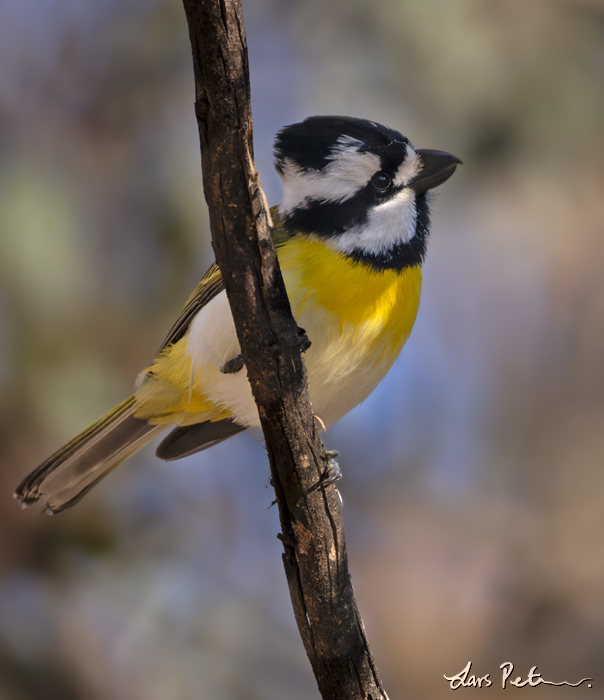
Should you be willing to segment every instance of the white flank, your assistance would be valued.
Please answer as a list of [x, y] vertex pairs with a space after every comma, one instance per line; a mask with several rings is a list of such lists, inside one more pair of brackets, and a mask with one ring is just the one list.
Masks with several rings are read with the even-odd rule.
[[210, 397], [214, 404], [227, 407], [239, 423], [246, 426], [259, 425], [259, 418], [245, 369], [235, 374], [224, 374], [219, 370], [227, 362], [241, 353], [226, 293], [223, 291], [202, 308], [192, 321], [187, 342], [187, 349], [192, 361], [192, 368], [196, 381], [195, 389]]

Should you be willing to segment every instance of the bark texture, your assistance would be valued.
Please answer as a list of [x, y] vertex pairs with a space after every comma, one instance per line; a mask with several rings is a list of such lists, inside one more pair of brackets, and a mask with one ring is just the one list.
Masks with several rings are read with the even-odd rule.
[[387, 699], [371, 655], [350, 582], [340, 506], [336, 487], [318, 485], [327, 462], [309, 402], [307, 379], [300, 352], [297, 328], [291, 312], [270, 234], [270, 217], [253, 163], [252, 130], [249, 74], [245, 33], [239, 0], [183, 0], [189, 28], [195, 72], [196, 109], [201, 145], [204, 191], [208, 203], [215, 256], [222, 272], [253, 394], [257, 403], [268, 453], [282, 527], [283, 559], [298, 628], [324, 700]]

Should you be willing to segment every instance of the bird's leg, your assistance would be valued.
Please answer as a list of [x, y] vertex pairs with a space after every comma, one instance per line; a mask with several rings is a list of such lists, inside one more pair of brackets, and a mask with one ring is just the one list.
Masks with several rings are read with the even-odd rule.
[[[221, 372], [225, 374], [235, 374], [242, 370], [245, 365], [242, 355], [239, 354], [226, 362], [220, 369]], [[301, 352], [304, 352], [310, 348], [311, 342], [303, 328], [297, 326], [297, 339], [296, 344], [299, 345]]]

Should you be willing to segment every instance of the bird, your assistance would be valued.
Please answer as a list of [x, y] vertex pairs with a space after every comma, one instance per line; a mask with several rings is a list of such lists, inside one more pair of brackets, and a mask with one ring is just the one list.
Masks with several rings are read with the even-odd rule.
[[[387, 374], [411, 333], [419, 307], [422, 272], [430, 226], [429, 191], [447, 181], [462, 161], [451, 153], [417, 148], [397, 130], [366, 119], [341, 116], [313, 116], [279, 130], [274, 140], [274, 163], [283, 185], [283, 198], [271, 211], [272, 235], [294, 317], [299, 327], [313, 412], [327, 428], [364, 400]], [[172, 427], [157, 449], [156, 456], [168, 462], [203, 450], [260, 423], [258, 413], [250, 388], [220, 270], [214, 262], [188, 300], [150, 366], [139, 375], [133, 395], [107, 413], [29, 473], [18, 486], [14, 495], [25, 507], [41, 500], [48, 513], [57, 513], [77, 503], [99, 480], [157, 435]]]

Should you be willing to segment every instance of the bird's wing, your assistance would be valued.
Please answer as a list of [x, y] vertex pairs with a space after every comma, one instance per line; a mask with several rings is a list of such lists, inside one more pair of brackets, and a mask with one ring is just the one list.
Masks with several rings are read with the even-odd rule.
[[[218, 265], [214, 263], [209, 269], [187, 301], [177, 320], [172, 327], [158, 350], [158, 354], [168, 346], [175, 343], [185, 335], [195, 315], [209, 302], [225, 289], [224, 284]], [[278, 247], [292, 236], [284, 228], [278, 213], [278, 207], [274, 206], [270, 209], [273, 222], [271, 233], [274, 243]]]
[[187, 301], [178, 318], [166, 336], [159, 349], [158, 354], [163, 351], [166, 347], [179, 341], [186, 333], [193, 319], [201, 309], [221, 292], [225, 289], [224, 284], [218, 265], [215, 262], [209, 269]]

